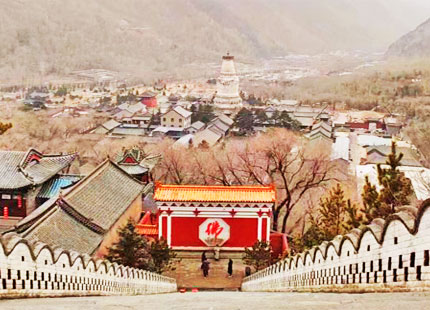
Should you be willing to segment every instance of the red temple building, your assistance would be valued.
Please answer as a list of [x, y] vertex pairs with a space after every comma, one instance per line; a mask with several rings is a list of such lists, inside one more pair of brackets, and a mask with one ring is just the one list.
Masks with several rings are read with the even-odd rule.
[[155, 187], [154, 196], [158, 211], [158, 234], [160, 238], [164, 238], [174, 250], [189, 250], [194, 251], [209, 250], [218, 245], [222, 250], [241, 251], [246, 247], [250, 247], [258, 240], [270, 241], [271, 211], [276, 201], [276, 195], [274, 186], [209, 186], [187, 185], [165, 185], [157, 183]]
[[142, 93], [139, 97], [139, 99], [141, 103], [145, 104], [145, 106], [149, 108], [153, 108], [157, 107], [157, 104], [156, 93], [154, 93], [149, 91]]

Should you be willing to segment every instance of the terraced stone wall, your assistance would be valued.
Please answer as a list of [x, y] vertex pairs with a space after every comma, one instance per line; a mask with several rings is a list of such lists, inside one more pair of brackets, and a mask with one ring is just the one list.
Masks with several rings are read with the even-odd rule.
[[325, 242], [319, 246], [298, 255], [281, 261], [244, 279], [241, 287], [243, 291], [333, 291], [346, 292], [391, 291], [430, 290], [430, 199], [422, 204], [420, 208], [404, 207], [397, 213], [384, 220], [377, 219], [363, 229], [356, 229], [344, 236], [338, 236], [329, 242]]
[[177, 288], [175, 280], [161, 275], [110, 263], [104, 260], [94, 260], [88, 256], [71, 251], [60, 249], [51, 249], [48, 245], [41, 243], [31, 244], [15, 235], [7, 235], [0, 239], [0, 298], [51, 296], [78, 296], [101, 295], [124, 295], [149, 294], [175, 292]]

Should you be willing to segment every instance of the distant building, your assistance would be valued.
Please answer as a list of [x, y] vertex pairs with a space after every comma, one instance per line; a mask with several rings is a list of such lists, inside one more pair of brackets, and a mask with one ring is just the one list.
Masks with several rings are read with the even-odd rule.
[[402, 127], [402, 123], [395, 118], [393, 117], [388, 117], [383, 121], [385, 122], [386, 132], [387, 134], [391, 136], [395, 136], [399, 134]]
[[332, 131], [332, 127], [329, 123], [324, 121], [321, 121], [313, 125], [311, 131], [308, 136], [310, 140], [325, 139], [331, 142], [332, 142], [332, 135], [333, 135]]
[[136, 179], [144, 183], [152, 182], [152, 170], [158, 163], [161, 159], [161, 155], [148, 155], [144, 153], [141, 149], [135, 147], [129, 150], [124, 150], [118, 157], [116, 162], [119, 167], [132, 176]]
[[144, 104], [145, 106], [149, 108], [153, 108], [157, 107], [157, 102], [156, 93], [151, 92], [147, 91], [149, 92], [145, 92], [139, 96], [139, 98], [140, 102]]
[[121, 125], [122, 124], [112, 119], [108, 121], [99, 126], [92, 131], [92, 133], [99, 134], [107, 134], [112, 132], [113, 130]]
[[17, 220], [24, 218], [36, 209], [39, 205], [40, 201], [36, 198], [44, 185], [61, 173], [67, 173], [71, 164], [77, 156], [76, 154], [69, 154], [63, 155], [59, 154], [53, 155], [49, 155], [43, 154], [34, 149], [31, 149], [26, 152], [12, 151], [0, 151], [0, 225], [5, 227]]
[[239, 94], [239, 79], [236, 73], [234, 62], [234, 56], [228, 54], [221, 59], [223, 59], [220, 74], [217, 80], [217, 91], [216, 95], [214, 99], [214, 103], [216, 107], [222, 110], [233, 110], [242, 107], [242, 100]]
[[197, 121], [193, 123], [186, 129], [188, 133], [193, 134], [194, 134], [199, 131], [203, 130], [205, 127], [205, 123], [204, 123], [200, 121]]
[[27, 97], [24, 101], [24, 104], [31, 106], [34, 108], [40, 108], [44, 107], [46, 102], [50, 95], [49, 93], [45, 92], [39, 92], [35, 91], [30, 94]]
[[161, 126], [164, 127], [189, 128], [191, 124], [191, 120], [192, 112], [189, 111], [181, 107], [177, 106], [176, 106], [161, 116]]

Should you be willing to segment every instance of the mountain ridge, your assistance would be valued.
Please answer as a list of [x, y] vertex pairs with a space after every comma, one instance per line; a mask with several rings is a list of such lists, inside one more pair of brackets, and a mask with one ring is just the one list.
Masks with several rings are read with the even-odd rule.
[[425, 57], [430, 56], [430, 18], [423, 23], [418, 26], [418, 27], [399, 38], [397, 41], [390, 45], [386, 53], [387, 56], [408, 57]]
[[220, 57], [228, 50], [238, 58], [248, 60], [285, 55], [289, 53], [322, 53], [335, 50], [360, 49], [385, 50], [387, 46], [415, 24], [412, 20], [422, 19], [424, 9], [430, 6], [421, 0], [396, 0], [397, 5], [390, 5], [391, 0], [326, 0], [269, 0], [166, 0], [159, 2], [148, 0], [0, 0], [0, 79], [7, 78], [25, 79], [29, 76], [63, 75], [75, 70], [98, 68], [127, 72], [140, 77], [153, 77], [159, 75], [186, 76], [185, 64], [219, 62]]

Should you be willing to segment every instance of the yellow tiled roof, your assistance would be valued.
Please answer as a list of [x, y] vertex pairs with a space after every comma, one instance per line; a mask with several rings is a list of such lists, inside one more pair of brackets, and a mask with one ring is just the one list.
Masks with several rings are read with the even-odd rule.
[[181, 202], [235, 202], [272, 203], [276, 201], [276, 194], [274, 186], [211, 186], [189, 185], [163, 185], [158, 183], [156, 186], [154, 196], [154, 200], [158, 201]]

